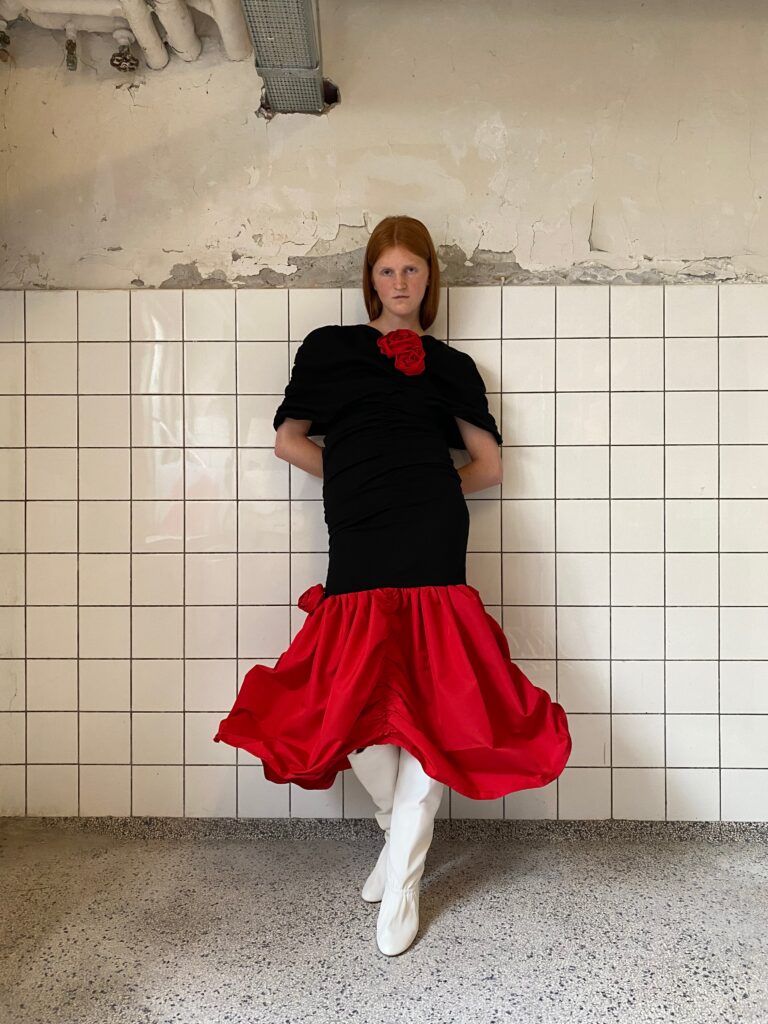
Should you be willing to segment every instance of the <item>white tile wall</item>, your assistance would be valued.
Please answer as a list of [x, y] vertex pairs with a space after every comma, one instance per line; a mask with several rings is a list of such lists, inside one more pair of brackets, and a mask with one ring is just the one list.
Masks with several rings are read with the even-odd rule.
[[[273, 664], [305, 618], [294, 602], [307, 586], [324, 578], [327, 556], [320, 481], [274, 459], [272, 422], [299, 342], [318, 323], [367, 321], [359, 291], [349, 289], [0, 292], [0, 814], [359, 817], [373, 809], [350, 771], [325, 792], [267, 783], [258, 760], [210, 739], [253, 661]], [[466, 817], [768, 820], [768, 285], [456, 287], [446, 292], [434, 333], [475, 357], [505, 438], [503, 484], [471, 498], [469, 577], [503, 626], [519, 666], [566, 707], [574, 741], [571, 761], [557, 783], [486, 803], [447, 793], [440, 816]]]

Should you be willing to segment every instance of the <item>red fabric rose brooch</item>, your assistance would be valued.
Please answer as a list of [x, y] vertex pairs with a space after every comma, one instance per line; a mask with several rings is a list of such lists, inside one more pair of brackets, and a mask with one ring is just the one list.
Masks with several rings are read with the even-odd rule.
[[383, 354], [395, 360], [394, 367], [407, 375], [415, 375], [423, 373], [425, 368], [425, 354], [421, 338], [416, 332], [409, 329], [396, 329], [378, 338], [377, 343], [380, 350]]
[[325, 597], [324, 584], [318, 583], [307, 589], [299, 598], [297, 604], [299, 608], [309, 614], [315, 610]]

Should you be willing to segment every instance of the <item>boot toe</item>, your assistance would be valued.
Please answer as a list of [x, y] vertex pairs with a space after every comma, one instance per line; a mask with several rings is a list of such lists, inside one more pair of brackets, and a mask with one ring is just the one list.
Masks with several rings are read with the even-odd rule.
[[419, 923], [419, 888], [417, 886], [410, 889], [394, 890], [385, 887], [377, 923], [377, 946], [384, 955], [396, 955], [408, 949], [418, 933]]

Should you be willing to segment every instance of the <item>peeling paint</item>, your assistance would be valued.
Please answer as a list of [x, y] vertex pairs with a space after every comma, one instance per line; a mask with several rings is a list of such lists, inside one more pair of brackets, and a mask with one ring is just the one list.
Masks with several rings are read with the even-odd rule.
[[208, 288], [229, 287], [230, 284], [222, 270], [215, 270], [204, 276], [200, 271], [195, 260], [187, 264], [176, 263], [172, 266], [170, 276], [158, 286], [162, 288]]
[[359, 287], [363, 254], [373, 226], [386, 214], [406, 211], [427, 223], [437, 246], [443, 285], [768, 282], [768, 218], [764, 212], [768, 126], [763, 90], [767, 61], [760, 10], [747, 8], [730, 20], [703, 6], [688, 9], [685, 17], [660, 0], [605, 14], [601, 0], [583, 0], [576, 19], [573, 4], [558, 0], [548, 7], [521, 0], [513, 19], [504, 0], [471, 7], [446, 24], [436, 0], [425, 0], [424, 17], [410, 23], [407, 38], [387, 49], [379, 40], [391, 37], [391, 13], [371, 0], [360, 0], [351, 19], [342, 22], [328, 3], [322, 6], [326, 108], [322, 115], [260, 115], [261, 81], [250, 61], [226, 61], [216, 35], [204, 36], [204, 50], [192, 64], [174, 56], [163, 71], [144, 70], [129, 83], [108, 64], [115, 43], [107, 36], [89, 38], [89, 57], [63, 89], [60, 35], [20, 22], [13, 25], [14, 61], [4, 66], [0, 144], [0, 201], [3, 254], [0, 288], [160, 288]]

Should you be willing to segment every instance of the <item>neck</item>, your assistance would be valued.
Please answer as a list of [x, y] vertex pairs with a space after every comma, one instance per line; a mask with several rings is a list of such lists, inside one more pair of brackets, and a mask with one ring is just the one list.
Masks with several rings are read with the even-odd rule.
[[369, 324], [385, 334], [395, 330], [404, 329], [413, 331], [421, 336], [423, 332], [420, 324], [417, 319], [414, 321], [406, 321], [393, 317], [381, 316]]

